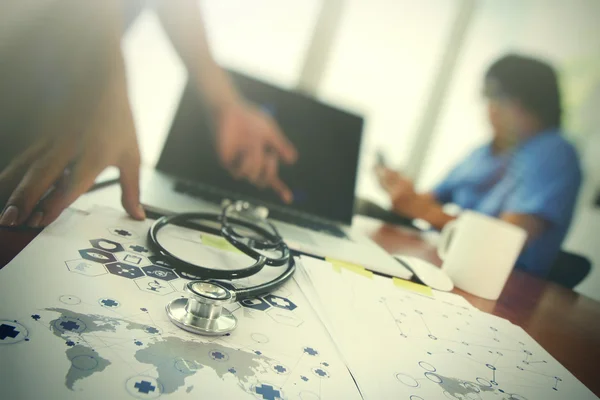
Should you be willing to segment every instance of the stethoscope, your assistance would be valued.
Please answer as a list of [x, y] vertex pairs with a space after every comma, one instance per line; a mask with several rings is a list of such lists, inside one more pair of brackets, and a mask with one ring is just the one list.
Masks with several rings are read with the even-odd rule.
[[[223, 306], [256, 297], [275, 290], [291, 278], [295, 271], [294, 258], [290, 256], [290, 250], [279, 234], [276, 228], [267, 220], [268, 210], [263, 207], [254, 207], [246, 202], [226, 202], [222, 207], [222, 213], [186, 213], [164, 216], [155, 221], [148, 233], [148, 242], [152, 249], [169, 263], [173, 269], [182, 276], [195, 279], [185, 284], [185, 291], [189, 294], [188, 298], [177, 298], [167, 304], [166, 311], [169, 318], [176, 326], [193, 333], [205, 335], [222, 335], [234, 330], [237, 324], [237, 318]], [[158, 232], [166, 226], [172, 224], [180, 225], [199, 220], [220, 223], [220, 235], [236, 248], [254, 260], [253, 265], [233, 270], [218, 270], [188, 262], [169, 251], [158, 241]], [[285, 270], [273, 280], [251, 287], [237, 288], [230, 282], [223, 282], [253, 276], [266, 266], [277, 267], [286, 266]], [[241, 218], [229, 216], [233, 212], [237, 213]], [[237, 227], [252, 233], [252, 235], [242, 232]]]

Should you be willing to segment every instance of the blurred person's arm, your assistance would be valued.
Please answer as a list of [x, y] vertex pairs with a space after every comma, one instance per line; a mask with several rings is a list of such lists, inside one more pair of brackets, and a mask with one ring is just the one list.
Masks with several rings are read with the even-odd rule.
[[[79, 42], [80, 48], [72, 52], [73, 57], [69, 60], [74, 70], [81, 69], [82, 80], [75, 85], [62, 105], [46, 115], [41, 115], [37, 130], [36, 140], [20, 154], [15, 154], [11, 162], [0, 174], [0, 192], [10, 193], [0, 220], [0, 225], [20, 225], [26, 223], [32, 226], [44, 226], [51, 222], [69, 205], [92, 185], [97, 175], [109, 165], [117, 166], [121, 171], [122, 203], [129, 214], [138, 219], [144, 219], [144, 213], [139, 203], [139, 156], [133, 120], [127, 96], [124, 64], [120, 50], [122, 27], [121, 8], [117, 2], [85, 3], [78, 10], [84, 13], [71, 18], [94, 15], [93, 29], [90, 25], [82, 34], [96, 28], [94, 35]], [[84, 51], [91, 46], [96, 50], [92, 54]], [[78, 59], [81, 54], [85, 54], [85, 60]]]
[[438, 203], [433, 193], [417, 193], [411, 180], [405, 177], [399, 173], [390, 169], [382, 167], [377, 167], [376, 172], [381, 187], [387, 192], [390, 197], [393, 211], [403, 216], [415, 219], [422, 219], [428, 222], [437, 229], [442, 229], [444, 225], [455, 218], [445, 213], [442, 208], [442, 204]]
[[578, 156], [574, 148], [568, 145], [561, 145], [548, 141], [539, 148], [534, 157], [523, 159], [519, 165], [519, 183], [506, 199], [502, 219], [524, 228], [529, 234], [529, 240], [534, 239], [553, 226], [568, 226], [575, 207], [582, 179]]
[[181, 0], [175, 1], [159, 0], [156, 7], [161, 21], [175, 48], [188, 68], [190, 77], [209, 104], [216, 126], [217, 133], [216, 144], [221, 161], [234, 177], [247, 179], [260, 187], [270, 187], [286, 202], [292, 202], [292, 192], [279, 178], [278, 171], [280, 160], [287, 164], [295, 162], [297, 155], [293, 146], [285, 137], [274, 120], [255, 106], [248, 104], [237, 91], [228, 75], [214, 60], [208, 43], [201, 13], [197, 0]]
[[[416, 193], [413, 182], [393, 170], [385, 169], [378, 169], [377, 172], [380, 184], [389, 195], [392, 202], [393, 211], [413, 219], [421, 219], [427, 221], [435, 228], [440, 230], [448, 223], [457, 218], [444, 212], [443, 205], [436, 198], [435, 193]], [[500, 219], [520, 227], [526, 231], [528, 236], [528, 241], [533, 240], [545, 231], [548, 227], [548, 222], [543, 218], [535, 215], [529, 214], [510, 212], [506, 212], [500, 215]]]

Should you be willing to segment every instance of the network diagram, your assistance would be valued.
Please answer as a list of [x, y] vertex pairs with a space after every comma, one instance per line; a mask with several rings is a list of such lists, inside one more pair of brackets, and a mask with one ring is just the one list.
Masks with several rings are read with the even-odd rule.
[[[438, 386], [447, 399], [480, 399], [487, 394], [510, 400], [523, 400], [527, 397], [509, 388], [520, 388], [524, 386], [534, 390], [560, 392], [562, 377], [555, 374], [552, 367], [548, 368], [549, 360], [545, 352], [538, 355], [530, 346], [518, 337], [513, 336], [514, 331], [506, 321], [479, 318], [481, 312], [447, 305], [442, 311], [423, 305], [431, 300], [416, 299], [414, 294], [407, 294], [403, 296], [383, 297], [378, 302], [387, 312], [397, 329], [397, 340], [408, 344], [415, 349], [421, 350], [422, 358], [413, 367], [409, 373], [399, 371], [394, 375], [398, 382], [406, 388], [415, 389], [415, 394], [410, 396], [410, 400], [419, 400], [418, 389], [427, 385]], [[449, 368], [450, 364], [464, 364], [466, 368]], [[468, 378], [462, 372], [468, 371]], [[461, 379], [453, 378], [460, 374]], [[457, 369], [463, 370], [457, 375]]]
[[596, 397], [522, 329], [508, 321], [480, 311], [451, 295], [435, 297], [422, 295], [396, 286], [389, 280], [378, 277], [367, 277], [348, 270], [333, 268], [331, 264], [320, 260], [303, 258], [303, 265], [309, 276], [323, 314], [329, 321], [330, 328], [365, 398], [393, 398], [411, 400], [450, 399], [501, 400], [563, 399], [568, 398], [595, 399]]
[[[64, 388], [71, 392], [83, 390], [97, 377], [120, 371], [121, 392], [135, 398], [177, 397], [195, 392], [207, 395], [206, 387], [214, 388], [214, 394], [239, 397], [245, 393], [252, 398], [272, 400], [290, 398], [313, 400], [331, 396], [336, 387], [343, 387], [348, 398], [360, 397], [347, 369], [324, 330], [319, 330], [320, 323], [293, 280], [273, 293], [226, 306], [242, 322], [236, 331], [219, 337], [196, 336], [180, 330], [167, 319], [163, 309], [169, 298], [184, 295], [184, 286], [189, 280], [175, 272], [166, 260], [154, 255], [134, 228], [111, 227], [98, 234], [98, 230], [86, 240], [87, 245], [65, 245], [62, 269], [66, 282], [70, 276], [81, 277], [93, 287], [102, 287], [106, 295], [93, 297], [83, 288], [67, 291], [67, 284], [52, 304], [29, 311], [29, 316], [15, 320], [0, 320], [0, 345], [22, 346], [43, 336], [45, 340], [59, 340], [70, 366], [64, 371]], [[127, 295], [111, 292], [111, 286], [118, 282], [122, 286], [132, 288]], [[140, 299], [144, 299], [144, 306], [139, 306]], [[20, 351], [28, 351], [26, 347], [19, 347]]]

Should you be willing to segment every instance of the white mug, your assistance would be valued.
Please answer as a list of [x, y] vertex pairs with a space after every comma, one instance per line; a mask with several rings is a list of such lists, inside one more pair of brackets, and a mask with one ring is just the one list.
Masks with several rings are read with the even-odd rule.
[[486, 299], [495, 300], [499, 297], [525, 243], [527, 235], [525, 230], [502, 220], [471, 211], [463, 211], [457, 219], [447, 224], [443, 229], [438, 247], [438, 254], [443, 261], [442, 269], [447, 273], [457, 287], [467, 292]]

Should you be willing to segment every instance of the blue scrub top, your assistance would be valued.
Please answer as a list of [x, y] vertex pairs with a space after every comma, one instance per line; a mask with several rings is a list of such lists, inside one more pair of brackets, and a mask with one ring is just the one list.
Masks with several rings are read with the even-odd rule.
[[578, 156], [574, 147], [562, 137], [559, 130], [549, 130], [540, 133], [521, 144], [510, 152], [502, 154], [493, 154], [491, 143], [477, 149], [451, 171], [448, 176], [432, 191], [440, 203], [454, 203], [465, 209], [469, 209], [491, 216], [498, 217], [505, 213], [514, 213], [535, 215], [550, 223], [549, 229], [529, 244], [521, 255], [517, 263], [517, 267], [540, 276], [547, 275], [558, 253], [571, 222], [582, 177]]

